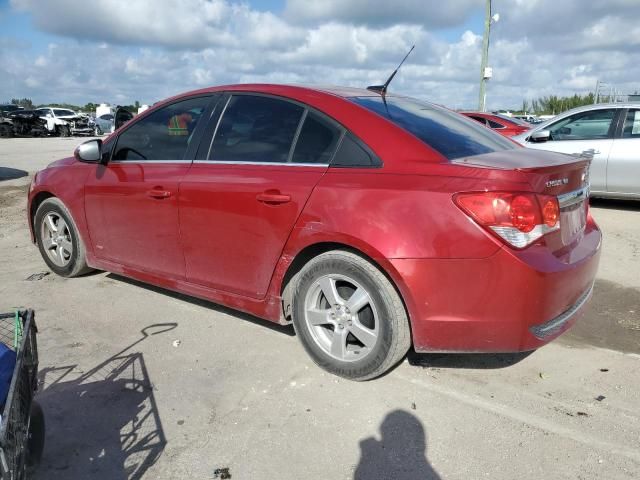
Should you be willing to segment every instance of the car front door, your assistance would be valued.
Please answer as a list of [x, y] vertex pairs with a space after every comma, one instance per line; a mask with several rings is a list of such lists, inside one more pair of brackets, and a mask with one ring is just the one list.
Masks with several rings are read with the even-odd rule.
[[213, 138], [204, 136], [194, 164], [181, 183], [180, 202], [181, 235], [184, 248], [187, 280], [214, 289], [254, 298], [264, 298], [277, 262], [293, 227], [313, 189], [325, 172], [343, 132], [342, 128], [323, 116], [295, 103], [272, 97], [250, 94], [232, 94], [218, 104], [221, 114], [212, 116], [214, 123], [206, 130], [212, 132]]
[[595, 192], [606, 192], [607, 163], [612, 146], [617, 109], [599, 109], [580, 112], [561, 118], [544, 129], [551, 131], [549, 141], [541, 142], [527, 141], [526, 147], [547, 150], [569, 154], [576, 154], [589, 153], [594, 154], [590, 170], [591, 189]]
[[607, 191], [610, 193], [617, 193], [627, 195], [636, 195], [640, 196], [640, 108], [631, 108], [625, 113], [620, 136], [614, 139], [607, 167]]
[[[185, 267], [179, 236], [178, 202], [179, 184], [191, 166], [191, 159], [202, 128], [200, 120], [205, 113], [211, 100], [211, 96], [199, 96], [180, 101], [151, 112], [121, 132], [110, 146], [110, 159], [106, 165], [97, 165], [88, 177], [85, 188], [85, 207], [88, 227], [95, 254], [99, 258], [128, 267], [171, 278], [183, 279]], [[183, 128], [174, 130], [175, 124]]]

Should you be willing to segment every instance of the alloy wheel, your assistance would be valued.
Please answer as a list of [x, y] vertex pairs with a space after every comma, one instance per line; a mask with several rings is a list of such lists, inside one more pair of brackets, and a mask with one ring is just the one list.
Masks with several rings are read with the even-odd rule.
[[305, 298], [304, 321], [315, 343], [326, 353], [337, 360], [350, 362], [362, 359], [371, 353], [379, 339], [379, 323], [377, 310], [374, 301], [366, 289], [352, 278], [342, 275], [333, 274], [321, 277], [312, 284]]
[[68, 225], [61, 215], [51, 211], [44, 216], [41, 226], [41, 233], [40, 237], [45, 251], [52, 262], [59, 267], [64, 267], [68, 265], [72, 258], [74, 249], [71, 233]]

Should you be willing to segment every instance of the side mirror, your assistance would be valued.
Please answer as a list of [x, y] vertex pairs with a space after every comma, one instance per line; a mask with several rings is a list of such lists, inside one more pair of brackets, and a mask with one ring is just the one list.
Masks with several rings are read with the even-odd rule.
[[81, 162], [86, 163], [99, 163], [102, 158], [102, 139], [96, 139], [87, 141], [81, 144], [75, 149], [74, 154], [75, 159]]
[[550, 140], [551, 132], [548, 130], [541, 130], [531, 134], [530, 139], [531, 142], [537, 142], [535, 143], [544, 142]]
[[123, 125], [129, 121], [133, 118], [133, 114], [124, 108], [118, 107], [114, 115], [114, 126], [115, 130], [119, 129]]
[[51, 118], [54, 116], [50, 113], [47, 113], [46, 116], [47, 118]]

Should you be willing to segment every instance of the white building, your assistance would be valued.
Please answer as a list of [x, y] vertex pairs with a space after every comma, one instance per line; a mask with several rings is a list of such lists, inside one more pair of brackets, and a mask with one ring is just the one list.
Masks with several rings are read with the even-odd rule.
[[113, 107], [108, 104], [103, 103], [96, 107], [96, 117], [99, 117], [105, 114], [114, 114], [115, 110]]

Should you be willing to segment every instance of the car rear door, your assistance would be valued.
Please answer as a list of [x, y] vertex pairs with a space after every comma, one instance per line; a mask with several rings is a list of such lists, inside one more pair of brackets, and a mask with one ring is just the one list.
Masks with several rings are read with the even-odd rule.
[[274, 97], [255, 94], [232, 94], [218, 104], [219, 114], [207, 129], [208, 135], [204, 135], [193, 166], [181, 182], [180, 193], [180, 221], [188, 281], [211, 288], [254, 298], [264, 298], [277, 262], [293, 227], [313, 189], [325, 172], [343, 132], [341, 128], [328, 119], [302, 105]]
[[580, 112], [562, 118], [545, 128], [552, 133], [548, 141], [538, 143], [527, 141], [526, 147], [571, 154], [593, 153], [593, 158], [590, 169], [590, 175], [591, 189], [595, 192], [606, 192], [607, 163], [612, 146], [616, 122], [616, 114], [618, 110], [614, 108], [608, 108]]
[[607, 192], [628, 195], [640, 195], [640, 108], [631, 108], [623, 112], [623, 118], [621, 119], [622, 127], [619, 135], [614, 139], [607, 166]]
[[[96, 165], [88, 177], [85, 188], [85, 205], [87, 222], [95, 255], [104, 260], [170, 278], [184, 279], [184, 260], [179, 235], [178, 202], [179, 184], [190, 168], [198, 137], [201, 132], [201, 120], [206, 114], [212, 96], [198, 96], [176, 102], [151, 112], [122, 131], [114, 141], [110, 161], [105, 165]], [[172, 120], [179, 117], [182, 121], [183, 130], [176, 132], [171, 130]]]

